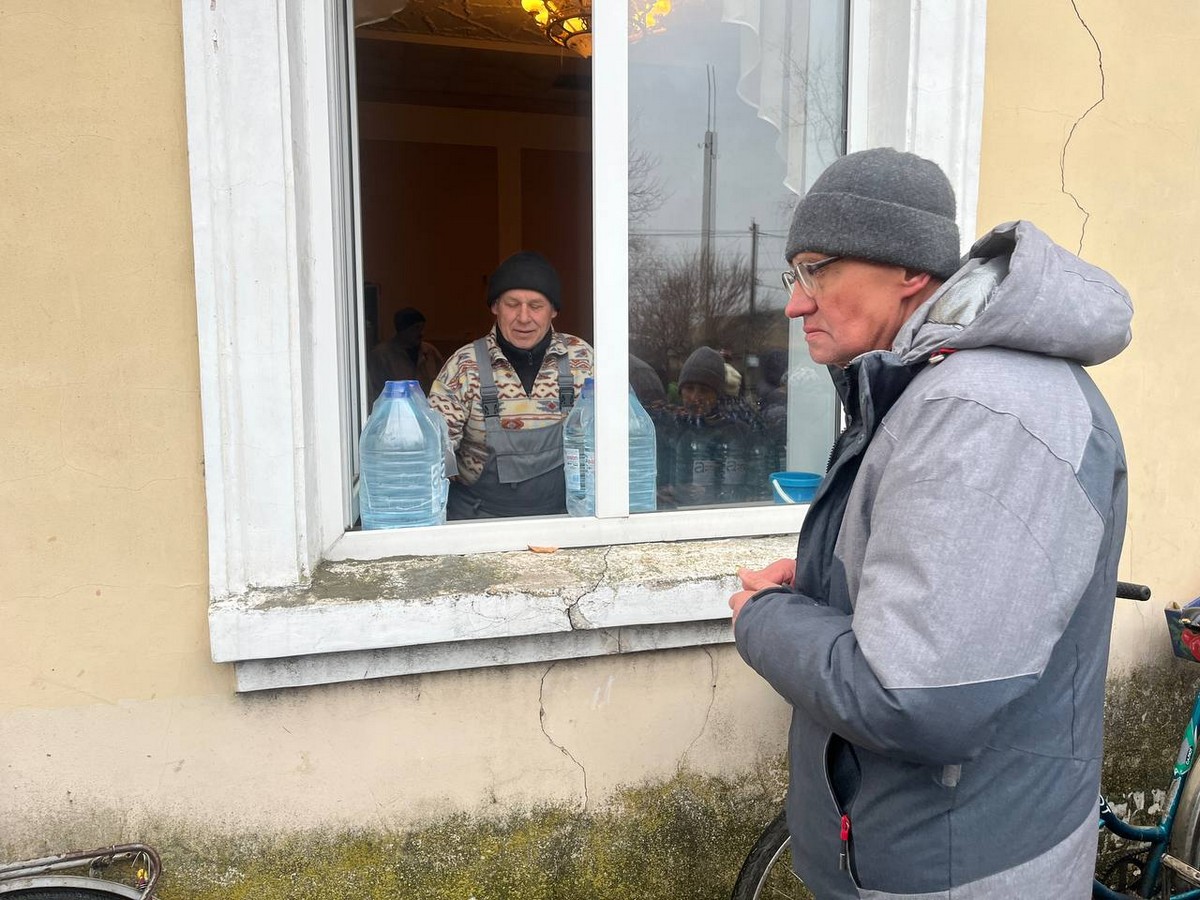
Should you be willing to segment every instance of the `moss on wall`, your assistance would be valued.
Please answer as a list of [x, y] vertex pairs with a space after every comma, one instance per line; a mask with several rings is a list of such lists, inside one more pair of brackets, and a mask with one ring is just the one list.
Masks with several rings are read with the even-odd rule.
[[1155, 792], [1165, 792], [1196, 693], [1200, 686], [1200, 665], [1179, 661], [1170, 661], [1163, 665], [1145, 667], [1108, 679], [1105, 720], [1105, 753], [1102, 782], [1110, 802], [1129, 804], [1131, 810], [1157, 815], [1153, 800]]
[[[1106, 798], [1117, 814], [1137, 825], [1153, 825], [1164, 812], [1163, 805], [1182, 737], [1200, 681], [1200, 666], [1176, 660], [1108, 678], [1105, 718], [1105, 755], [1101, 779]], [[1144, 847], [1102, 832], [1097, 869], [1105, 882], [1116, 887], [1132, 888], [1140, 877]]]
[[349, 897], [418, 900], [549, 900], [554, 897], [635, 900], [726, 898], [748, 849], [781, 805], [785, 776], [782, 760], [763, 764], [755, 774], [732, 780], [681, 773], [667, 782], [624, 789], [602, 808], [590, 813], [563, 806], [545, 806], [491, 819], [454, 815], [417, 830], [400, 833], [316, 833], [243, 841], [179, 840], [161, 846], [166, 873], [159, 895], [165, 900], [320, 900]]

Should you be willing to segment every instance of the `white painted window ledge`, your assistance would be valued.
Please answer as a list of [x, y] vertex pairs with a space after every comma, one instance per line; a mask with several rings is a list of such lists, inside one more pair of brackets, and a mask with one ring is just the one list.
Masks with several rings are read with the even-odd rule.
[[526, 663], [732, 641], [727, 600], [740, 586], [735, 574], [739, 566], [762, 566], [795, 553], [796, 535], [566, 549], [551, 553], [517, 552], [324, 562], [309, 583], [287, 588], [256, 589], [211, 602], [209, 617], [213, 661], [236, 663], [238, 691], [302, 686], [427, 672]]

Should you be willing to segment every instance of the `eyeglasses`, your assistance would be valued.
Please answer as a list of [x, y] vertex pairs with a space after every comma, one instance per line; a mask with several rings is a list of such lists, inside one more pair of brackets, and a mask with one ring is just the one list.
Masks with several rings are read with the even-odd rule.
[[808, 263], [799, 263], [783, 272], [781, 277], [784, 286], [790, 294], [797, 283], [810, 299], [816, 299], [817, 284], [814, 277], [819, 271], [842, 258], [841, 256], [830, 256], [823, 259]]

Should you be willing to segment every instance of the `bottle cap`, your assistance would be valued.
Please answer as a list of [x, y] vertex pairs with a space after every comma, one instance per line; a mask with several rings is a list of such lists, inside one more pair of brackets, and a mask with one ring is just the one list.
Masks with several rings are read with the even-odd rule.
[[408, 380], [404, 381], [386, 381], [381, 397], [386, 399], [407, 398], [413, 394], [412, 385], [420, 385], [415, 381]]

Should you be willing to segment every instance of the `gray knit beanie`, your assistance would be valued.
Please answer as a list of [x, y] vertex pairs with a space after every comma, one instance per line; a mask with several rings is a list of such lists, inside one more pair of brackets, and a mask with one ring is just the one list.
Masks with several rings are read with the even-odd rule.
[[691, 353], [683, 365], [678, 382], [681, 387], [689, 382], [710, 387], [719, 395], [723, 393], [726, 381], [724, 360], [719, 352], [707, 346], [701, 346]]
[[521, 289], [538, 291], [545, 296], [556, 310], [561, 310], [561, 282], [556, 270], [546, 257], [534, 251], [522, 251], [513, 254], [500, 263], [489, 277], [487, 287], [487, 302], [489, 307], [507, 290]]
[[796, 207], [786, 244], [785, 259], [790, 262], [799, 252], [817, 252], [897, 265], [931, 274], [944, 282], [959, 268], [960, 255], [954, 191], [948, 179], [935, 162], [889, 148], [877, 148], [850, 154], [835, 161], [822, 173]]

